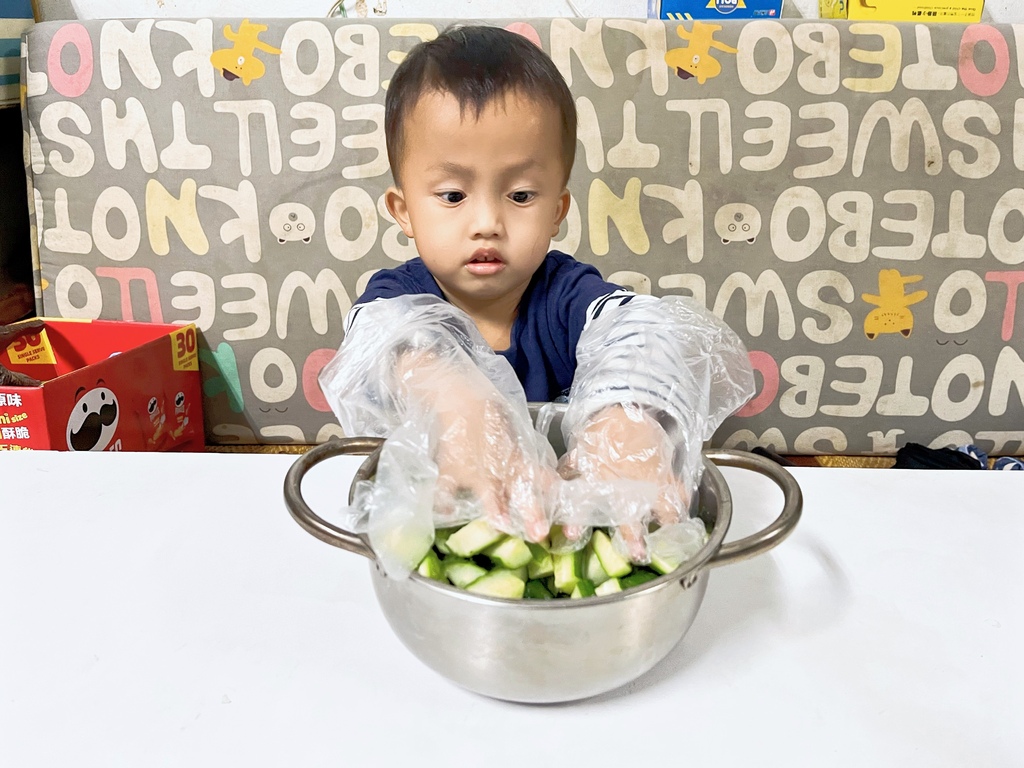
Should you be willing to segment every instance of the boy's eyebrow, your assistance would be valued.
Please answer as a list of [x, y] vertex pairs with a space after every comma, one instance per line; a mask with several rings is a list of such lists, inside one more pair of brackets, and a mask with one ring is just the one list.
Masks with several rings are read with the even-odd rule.
[[[428, 170], [438, 170], [450, 175], [466, 178], [473, 178], [476, 174], [473, 168], [450, 161], [446, 160], [431, 166]], [[526, 159], [507, 168], [504, 172], [507, 175], [514, 175], [522, 172], [540, 164], [536, 159], [531, 157]]]
[[450, 175], [464, 177], [473, 177], [475, 174], [472, 168], [465, 166], [447, 160], [436, 163], [427, 170], [431, 171], [438, 170]]

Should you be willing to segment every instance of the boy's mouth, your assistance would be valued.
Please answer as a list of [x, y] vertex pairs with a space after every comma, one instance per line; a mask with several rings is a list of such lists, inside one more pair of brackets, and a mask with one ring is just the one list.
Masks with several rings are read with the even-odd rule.
[[481, 276], [494, 274], [503, 270], [505, 265], [496, 249], [490, 248], [480, 248], [474, 252], [471, 260], [467, 263], [466, 267], [472, 274]]

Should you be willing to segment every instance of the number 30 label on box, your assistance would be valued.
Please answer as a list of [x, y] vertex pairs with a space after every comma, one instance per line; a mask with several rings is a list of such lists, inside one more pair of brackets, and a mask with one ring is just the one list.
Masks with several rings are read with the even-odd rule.
[[198, 370], [198, 355], [196, 330], [194, 326], [189, 325], [171, 333], [172, 349], [172, 364], [175, 371], [193, 371]]
[[12, 363], [22, 365], [36, 364], [54, 365], [56, 362], [54, 354], [47, 337], [45, 329], [40, 329], [38, 333], [24, 334], [8, 346], [7, 351]]

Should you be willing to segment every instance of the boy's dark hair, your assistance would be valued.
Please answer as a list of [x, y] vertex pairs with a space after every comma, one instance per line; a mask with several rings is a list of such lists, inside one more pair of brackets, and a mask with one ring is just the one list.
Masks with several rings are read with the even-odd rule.
[[402, 125], [422, 95], [432, 92], [448, 93], [456, 98], [462, 111], [472, 107], [477, 118], [492, 100], [514, 93], [539, 101], [546, 101], [560, 111], [562, 132], [562, 153], [567, 181], [575, 159], [577, 122], [575, 103], [564, 79], [548, 55], [525, 36], [496, 27], [482, 26], [455, 26], [444, 30], [436, 39], [418, 44], [401, 63], [391, 80], [386, 93], [385, 132], [388, 157], [396, 184], [400, 184], [398, 170], [403, 148]]

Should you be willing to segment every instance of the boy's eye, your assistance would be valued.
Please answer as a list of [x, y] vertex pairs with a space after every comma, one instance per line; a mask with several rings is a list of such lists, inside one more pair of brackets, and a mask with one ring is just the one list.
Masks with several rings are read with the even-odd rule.
[[511, 193], [510, 197], [514, 202], [522, 204], [527, 202], [533, 197], [533, 193], [528, 191], [517, 191], [512, 193]]
[[439, 193], [438, 197], [443, 201], [450, 204], [455, 204], [460, 202], [466, 197], [463, 193], [455, 191], [445, 192]]

